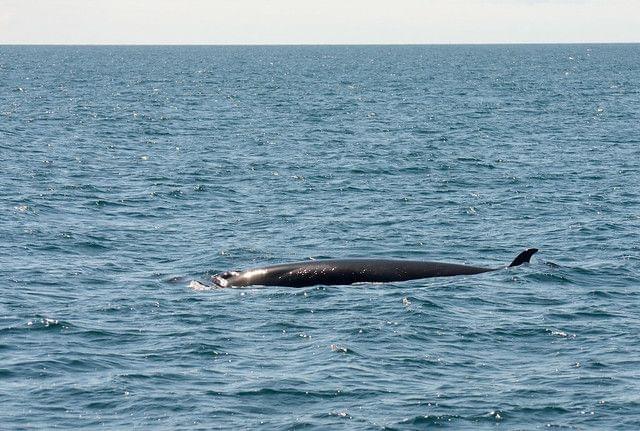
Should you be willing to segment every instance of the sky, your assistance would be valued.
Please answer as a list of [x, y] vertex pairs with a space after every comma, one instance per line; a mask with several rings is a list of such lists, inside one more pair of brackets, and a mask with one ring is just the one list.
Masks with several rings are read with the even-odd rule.
[[491, 43], [559, 43], [640, 42], [640, 0], [281, 0], [0, 0], [0, 44], [408, 44]]

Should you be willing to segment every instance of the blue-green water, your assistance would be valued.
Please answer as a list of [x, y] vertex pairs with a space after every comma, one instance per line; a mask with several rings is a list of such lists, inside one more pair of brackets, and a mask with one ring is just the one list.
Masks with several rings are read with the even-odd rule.
[[[459, 429], [638, 429], [640, 425], [640, 45], [550, 45], [544, 46], [271, 47], [0, 47], [0, 428], [309, 429], [423, 429], [433, 425]], [[487, 274], [376, 285], [302, 288], [193, 289], [192, 279], [205, 282], [217, 271], [320, 257], [381, 257], [434, 260], [492, 266], [507, 263], [526, 246], [540, 248], [531, 265]]]

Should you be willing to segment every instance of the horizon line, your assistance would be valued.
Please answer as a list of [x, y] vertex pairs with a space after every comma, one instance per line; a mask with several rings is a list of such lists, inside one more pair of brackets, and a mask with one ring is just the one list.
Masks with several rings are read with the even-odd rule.
[[640, 41], [618, 41], [614, 42], [606, 41], [582, 41], [578, 42], [568, 41], [563, 41], [559, 42], [423, 42], [413, 42], [405, 43], [397, 42], [347, 43], [338, 43], [334, 42], [324, 43], [289, 43], [285, 42], [267, 43], [209, 43], [205, 42], [189, 43], [167, 43], [163, 42], [155, 43], [138, 43], [134, 42], [116, 43], [47, 43], [0, 42], [0, 46], [84, 46], [88, 47], [99, 46], [172, 46], [179, 47], [198, 46], [221, 47], [227, 46], [240, 47], [244, 46], [249, 47], [257, 47], [296, 46], [300, 47], [305, 46], [311, 47], [318, 46], [468, 46], [491, 45], [627, 45], [640, 44]]

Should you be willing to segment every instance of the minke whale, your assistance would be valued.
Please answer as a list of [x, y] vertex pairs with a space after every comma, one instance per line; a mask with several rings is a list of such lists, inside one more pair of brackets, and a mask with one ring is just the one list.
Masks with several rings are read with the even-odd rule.
[[282, 264], [239, 271], [227, 271], [212, 276], [212, 280], [216, 286], [224, 288], [260, 285], [264, 286], [305, 287], [317, 285], [348, 285], [356, 283], [378, 283], [395, 282], [434, 277], [440, 277], [478, 274], [521, 265], [530, 261], [532, 255], [539, 250], [531, 247], [519, 254], [510, 265], [497, 268], [490, 268], [450, 263], [404, 260], [378, 259], [352, 259], [314, 260]]

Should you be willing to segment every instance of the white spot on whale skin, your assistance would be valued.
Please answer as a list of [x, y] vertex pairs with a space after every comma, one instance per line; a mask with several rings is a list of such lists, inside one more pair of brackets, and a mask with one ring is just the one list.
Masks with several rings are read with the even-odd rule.
[[[267, 269], [254, 269], [256, 270], [247, 271], [244, 275], [248, 278], [252, 278], [257, 276], [261, 276], [267, 273], [268, 272]], [[237, 275], [240, 273], [236, 272], [233, 272], [233, 275]]]

